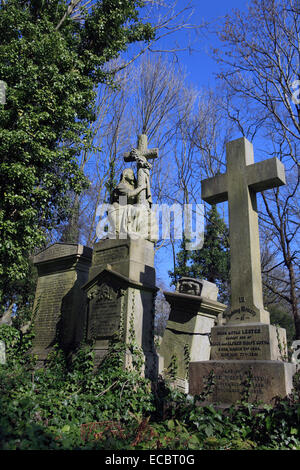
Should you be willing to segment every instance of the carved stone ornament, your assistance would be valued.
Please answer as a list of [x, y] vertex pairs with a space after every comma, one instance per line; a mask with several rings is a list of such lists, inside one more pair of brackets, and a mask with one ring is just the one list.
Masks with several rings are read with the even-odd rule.
[[126, 293], [126, 289], [120, 288], [116, 289], [109, 285], [105, 283], [100, 284], [102, 285], [97, 285], [93, 286], [91, 290], [88, 292], [87, 296], [89, 300], [96, 298], [96, 302], [111, 301], [115, 301], [118, 297], [122, 296]]
[[112, 287], [111, 287], [106, 284], [102, 284], [99, 288], [99, 289], [97, 297], [97, 301], [101, 301], [106, 300], [108, 301], [115, 300], [116, 296], [116, 294]]
[[90, 301], [91, 300], [96, 296], [98, 295], [99, 290], [99, 286], [97, 285], [93, 287], [87, 294], [87, 297]]
[[192, 295], [201, 296], [202, 287], [202, 283], [193, 278], [183, 277], [178, 281], [176, 289], [179, 293], [182, 293]]
[[237, 321], [241, 321], [252, 320], [253, 317], [255, 317], [256, 313], [254, 310], [246, 306], [241, 306], [241, 307], [227, 313], [226, 313], [225, 317], [232, 320]]

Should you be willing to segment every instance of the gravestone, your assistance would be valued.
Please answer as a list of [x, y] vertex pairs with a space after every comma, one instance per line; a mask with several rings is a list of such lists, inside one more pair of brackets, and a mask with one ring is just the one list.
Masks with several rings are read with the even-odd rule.
[[78, 346], [84, 337], [86, 317], [86, 299], [81, 287], [88, 279], [88, 272], [92, 256], [92, 249], [78, 244], [55, 243], [49, 247], [43, 250], [34, 257], [34, 263], [38, 271], [38, 278], [33, 309], [35, 337], [33, 343], [32, 353], [38, 355], [38, 365], [42, 365], [56, 342], [68, 353]]
[[283, 165], [276, 157], [254, 164], [253, 147], [247, 139], [241, 138], [227, 144], [227, 173], [202, 181], [202, 198], [211, 205], [228, 200], [229, 209], [231, 300], [230, 308], [225, 317], [226, 325], [213, 327], [211, 333], [211, 356], [209, 361], [195, 362], [190, 364], [190, 394], [196, 394], [202, 391], [211, 372], [215, 373], [215, 386], [209, 400], [225, 404], [234, 403], [241, 398], [244, 388], [244, 382], [249, 379], [251, 384], [249, 401], [261, 401], [267, 403], [276, 395], [285, 396], [291, 392], [293, 375], [295, 371], [294, 365], [285, 361], [287, 356], [285, 330], [270, 325], [269, 314], [265, 309], [263, 304], [256, 192], [268, 189], [285, 184], [285, 174]]
[[[154, 242], [150, 239], [149, 220], [148, 215], [151, 211], [152, 200], [149, 177], [151, 166], [148, 160], [157, 157], [158, 153], [157, 149], [148, 149], [147, 136], [141, 135], [138, 139], [138, 146], [123, 156], [125, 161], [137, 162], [137, 180], [131, 167], [123, 170], [119, 183], [114, 189], [112, 195], [112, 204], [108, 211], [108, 219], [112, 222], [107, 231], [103, 231], [101, 238], [97, 229], [97, 235], [100, 240], [93, 246], [93, 256], [88, 281], [84, 288], [88, 298], [88, 308], [87, 339], [93, 339], [95, 351], [95, 366], [99, 365], [107, 353], [110, 341], [114, 334], [121, 331], [122, 337], [127, 343], [133, 335], [137, 344], [142, 350], [145, 360], [144, 375], [152, 379], [156, 378], [158, 364], [154, 341], [154, 305], [157, 289], [155, 285], [154, 252]], [[130, 354], [123, 359], [126, 366], [130, 360]]]
[[164, 295], [171, 308], [167, 324], [159, 350], [160, 364], [160, 374], [167, 376], [174, 363], [176, 364], [176, 377], [174, 381], [175, 387], [184, 392], [188, 392], [188, 375], [189, 363], [198, 360], [204, 361], [210, 359], [210, 338], [211, 328], [218, 322], [218, 318], [227, 306], [217, 302], [218, 289], [216, 285], [208, 281], [184, 277], [182, 277], [177, 284], [175, 292], [164, 292]]
[[[147, 377], [153, 379], [157, 374], [157, 358], [154, 346], [154, 337], [150, 334], [153, 330], [154, 310], [154, 301], [157, 288], [131, 279], [114, 270], [108, 265], [82, 287], [86, 293], [88, 301], [88, 310], [86, 336], [87, 341], [93, 341], [95, 354], [95, 367], [99, 366], [109, 350], [110, 341], [115, 337], [128, 344], [133, 341], [140, 347], [144, 357], [144, 365], [141, 372]], [[124, 367], [131, 366], [131, 356], [129, 351], [124, 358]]]
[[6, 350], [5, 343], [4, 341], [0, 340], [0, 364], [6, 364]]

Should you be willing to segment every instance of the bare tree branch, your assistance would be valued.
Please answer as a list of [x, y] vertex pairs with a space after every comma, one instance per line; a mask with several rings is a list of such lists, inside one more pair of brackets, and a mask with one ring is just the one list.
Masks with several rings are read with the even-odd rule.
[[[300, 54], [300, 33], [299, 12], [295, 7], [297, 0], [252, 0], [247, 14], [237, 12], [227, 16], [225, 22], [216, 33], [224, 46], [224, 50], [215, 50], [215, 56], [222, 66], [219, 76], [231, 91], [231, 95], [257, 106], [253, 108], [253, 115], [260, 116], [259, 126], [272, 125], [283, 140], [287, 137], [300, 141], [300, 104], [293, 100], [293, 83], [299, 78]], [[293, 152], [290, 157], [299, 165], [297, 153]]]
[[[83, 0], [71, 0], [70, 4], [68, 5], [67, 9], [57, 25], [55, 29], [57, 30], [60, 28], [67, 18], [71, 16], [75, 9], [80, 3]], [[89, 3], [88, 1], [87, 3]]]

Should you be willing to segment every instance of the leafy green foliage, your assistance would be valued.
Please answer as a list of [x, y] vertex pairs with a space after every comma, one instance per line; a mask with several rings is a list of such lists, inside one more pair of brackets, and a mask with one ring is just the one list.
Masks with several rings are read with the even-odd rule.
[[16, 283], [27, 278], [29, 273], [29, 256], [35, 248], [43, 245], [48, 230], [54, 227], [68, 216], [70, 195], [78, 194], [86, 187], [87, 183], [77, 164], [77, 158], [89, 140], [89, 125], [95, 118], [95, 89], [100, 82], [113, 84], [113, 76], [105, 68], [106, 63], [125, 50], [131, 42], [151, 39], [154, 30], [147, 24], [142, 24], [139, 20], [137, 8], [143, 5], [139, 0], [96, 0], [89, 13], [82, 12], [83, 21], [74, 21], [69, 15], [62, 21], [69, 2], [62, 0], [37, 2], [33, 0], [8, 0], [0, 5], [0, 79], [7, 83], [6, 104], [0, 104], [0, 151], [1, 155], [0, 174], [0, 300], [3, 307], [12, 302], [16, 289]]
[[[149, 381], [141, 377], [140, 373], [134, 370], [125, 370], [122, 363], [123, 349], [114, 343], [111, 352], [96, 372], [94, 368], [94, 356], [91, 346], [84, 345], [73, 358], [72, 366], [68, 367], [64, 353], [56, 347], [49, 356], [47, 367], [43, 369], [33, 369], [30, 363], [24, 365], [17, 361], [16, 348], [12, 351], [8, 351], [9, 360], [6, 365], [0, 366], [0, 392], [1, 408], [0, 427], [2, 431], [2, 449], [19, 449], [74, 448], [84, 446], [81, 436], [81, 425], [85, 423], [112, 420], [125, 422], [133, 420], [132, 416], [150, 413], [153, 408], [152, 399]], [[6, 336], [7, 342], [10, 337]]]
[[2, 324], [0, 327], [0, 340], [4, 341], [6, 348], [6, 354], [10, 359], [9, 363], [12, 367], [16, 364], [22, 364], [31, 363], [30, 357], [26, 356], [32, 345], [32, 341], [34, 337], [34, 332], [32, 326], [24, 335], [21, 330], [13, 326]]
[[[247, 403], [247, 382], [243, 401], [223, 410], [210, 405], [202, 406], [214, 386], [214, 376], [210, 377], [206, 390], [200, 395], [192, 397], [181, 392], [160, 378], [152, 386], [135, 367], [124, 369], [124, 352], [130, 350], [136, 355], [136, 348], [125, 344], [116, 337], [112, 342], [109, 353], [98, 369], [94, 368], [94, 355], [92, 345], [83, 344], [73, 357], [70, 366], [64, 354], [58, 347], [53, 350], [44, 369], [36, 369], [26, 353], [31, 345], [30, 332], [21, 349], [18, 329], [2, 325], [0, 329], [0, 338], [10, 345], [7, 349], [8, 361], [6, 365], [0, 365], [0, 411], [1, 449], [62, 449], [71, 450], [82, 449], [131, 450], [136, 449], [205, 450], [300, 449], [300, 414], [299, 377], [295, 379], [295, 393], [284, 399], [276, 399], [273, 405], [260, 405]], [[139, 364], [139, 359], [131, 363]]]

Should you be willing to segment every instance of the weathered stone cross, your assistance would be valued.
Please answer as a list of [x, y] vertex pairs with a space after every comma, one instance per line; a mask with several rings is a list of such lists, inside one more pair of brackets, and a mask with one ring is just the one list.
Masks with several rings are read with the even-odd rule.
[[124, 161], [129, 162], [134, 161], [137, 163], [138, 179], [138, 185], [146, 185], [146, 189], [140, 192], [138, 199], [138, 203], [143, 204], [148, 203], [151, 207], [152, 199], [150, 185], [149, 175], [149, 171], [151, 167], [149, 160], [154, 159], [158, 157], [158, 148], [148, 149], [148, 140], [146, 134], [142, 134], [138, 136], [138, 145], [137, 149], [132, 149], [132, 151], [124, 154]]
[[226, 147], [227, 161], [227, 172], [202, 181], [202, 199], [211, 204], [216, 204], [228, 200], [229, 210], [230, 256], [231, 267], [230, 271], [231, 281], [231, 310], [228, 315], [227, 323], [253, 323], [258, 322], [269, 323], [269, 315], [263, 305], [258, 222], [256, 193], [285, 184], [285, 172], [283, 164], [276, 157], [254, 164], [253, 145], [244, 137], [228, 143]]

